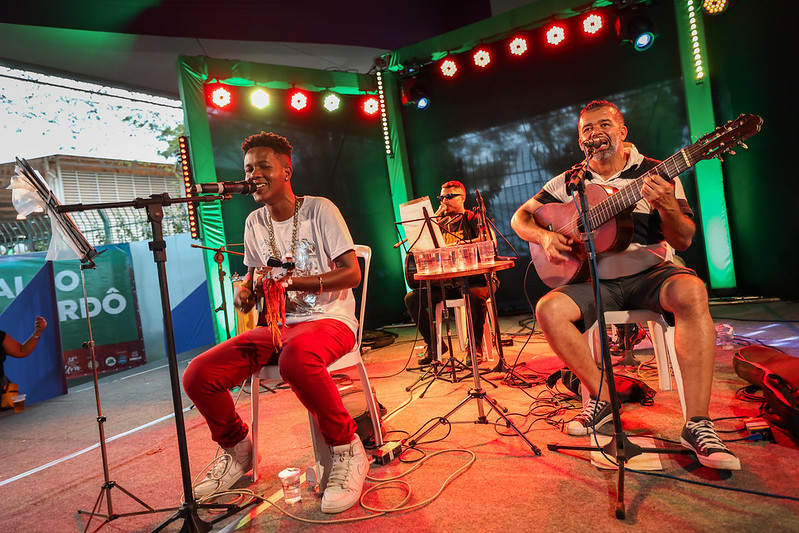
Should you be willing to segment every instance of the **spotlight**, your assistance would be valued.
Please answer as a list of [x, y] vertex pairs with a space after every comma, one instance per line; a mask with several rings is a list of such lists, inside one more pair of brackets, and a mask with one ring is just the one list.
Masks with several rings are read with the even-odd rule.
[[426, 88], [418, 82], [414, 80], [408, 80], [410, 81], [402, 86], [401, 99], [402, 104], [405, 105], [414, 106], [419, 109], [426, 109], [430, 103], [428, 92]]
[[731, 0], [702, 0], [702, 8], [705, 13], [709, 15], [718, 15], [724, 12], [732, 5], [733, 1]]
[[636, 7], [620, 10], [615, 26], [616, 33], [621, 44], [631, 43], [636, 51], [643, 51], [649, 48], [653, 43], [655, 38], [654, 25], [652, 21], [643, 10]]
[[257, 89], [251, 93], [251, 104], [258, 109], [263, 109], [268, 106], [270, 101], [268, 93], [262, 89]]

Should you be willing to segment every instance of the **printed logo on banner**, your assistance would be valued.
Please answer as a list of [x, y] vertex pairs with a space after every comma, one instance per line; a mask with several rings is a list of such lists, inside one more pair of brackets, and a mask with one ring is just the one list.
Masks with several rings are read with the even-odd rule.
[[[83, 270], [86, 292], [85, 297], [79, 261], [53, 261], [54, 279], [65, 367], [67, 378], [86, 375], [92, 373], [91, 354], [84, 344], [89, 338], [87, 317], [91, 322], [98, 372], [127, 368], [140, 365], [146, 362], [129, 248], [128, 244], [99, 246], [102, 253], [95, 257], [96, 268]], [[45, 260], [42, 252], [4, 259], [0, 273], [0, 312], [6, 309], [40, 269]]]

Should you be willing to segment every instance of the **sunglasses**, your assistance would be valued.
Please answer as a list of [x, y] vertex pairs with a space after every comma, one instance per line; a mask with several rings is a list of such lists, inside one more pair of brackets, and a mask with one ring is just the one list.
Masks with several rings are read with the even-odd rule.
[[457, 193], [448, 193], [448, 194], [436, 196], [439, 201], [443, 201], [444, 199], [451, 200], [456, 197], [461, 196], [463, 196], [463, 194]]

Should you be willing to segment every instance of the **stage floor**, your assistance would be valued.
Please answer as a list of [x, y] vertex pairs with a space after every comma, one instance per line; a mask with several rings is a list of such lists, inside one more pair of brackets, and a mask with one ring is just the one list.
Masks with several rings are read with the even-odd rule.
[[[319, 498], [303, 489], [303, 501], [290, 507], [282, 503], [277, 473], [288, 466], [307, 467], [313, 463], [307, 414], [288, 388], [260, 394], [261, 427], [260, 478], [254, 485], [246, 479], [238, 485], [277, 503], [254, 505], [214, 524], [214, 531], [315, 531], [319, 522], [343, 521], [325, 531], [605, 531], [799, 531], [799, 485], [796, 481], [799, 447], [786, 434], [776, 431], [774, 442], [744, 440], [742, 417], [758, 416], [760, 405], [739, 392], [747, 383], [732, 370], [732, 352], [717, 346], [711, 414], [743, 464], [740, 472], [715, 471], [700, 466], [690, 454], [642, 454], [624, 475], [626, 520], [615, 518], [617, 471], [595, 467], [587, 451], [549, 451], [547, 444], [589, 445], [589, 438], [568, 437], [559, 428], [579, 411], [579, 400], [568, 398], [566, 388], [549, 389], [543, 380], [562, 367], [529, 316], [501, 317], [502, 334], [514, 344], [504, 348], [506, 364], [516, 365], [513, 375], [490, 371], [498, 362], [484, 362], [483, 390], [508, 410], [508, 417], [543, 454], [539, 456], [482, 401], [486, 423], [478, 423], [481, 401], [469, 399], [443, 424], [441, 418], [466, 399], [476, 383], [464, 370], [457, 374], [461, 381], [420, 379], [421, 373], [414, 368], [420, 344], [412, 327], [387, 328], [398, 335], [393, 344], [366, 352], [364, 358], [379, 401], [388, 410], [384, 423], [390, 440], [398, 440], [435, 425], [418, 446], [385, 466], [372, 465], [366, 488], [399, 475], [406, 484], [384, 484], [363, 499], [370, 508], [387, 509], [400, 506], [409, 491], [408, 509], [382, 514], [355, 507], [339, 515], [325, 515], [319, 511]], [[145, 511], [128, 493], [155, 509], [177, 509], [182, 499], [181, 471], [167, 365], [164, 360], [99, 380], [110, 478], [117, 486], [105, 492], [93, 383], [71, 386], [68, 395], [27, 407], [22, 413], [0, 412], [0, 442], [3, 452], [0, 471], [0, 520], [4, 531], [79, 531], [88, 519], [77, 510], [91, 511], [101, 494], [110, 494], [114, 515]], [[799, 303], [755, 299], [742, 302], [715, 302], [711, 309], [715, 322], [733, 325], [737, 349], [747, 344], [765, 344], [799, 357]], [[624, 367], [657, 390], [653, 406], [626, 404], [621, 420], [629, 435], [646, 435], [658, 447], [678, 447], [682, 416], [677, 391], [661, 391], [650, 366], [651, 345], [645, 340], [634, 351], [642, 367]], [[184, 395], [184, 415], [191, 477], [200, 476], [216, 451], [205, 422]], [[178, 531], [184, 520], [169, 520], [174, 510], [118, 517], [102, 527], [103, 531]], [[250, 398], [248, 386], [237, 401], [243, 418], [250, 423]], [[219, 516], [202, 509], [198, 514], [209, 522]], [[108, 499], [103, 497], [99, 512], [109, 514]], [[89, 528], [94, 531], [104, 520], [96, 517]], [[340, 380], [346, 394], [353, 391], [347, 380]], [[183, 356], [179, 365], [181, 373], [189, 360]]]

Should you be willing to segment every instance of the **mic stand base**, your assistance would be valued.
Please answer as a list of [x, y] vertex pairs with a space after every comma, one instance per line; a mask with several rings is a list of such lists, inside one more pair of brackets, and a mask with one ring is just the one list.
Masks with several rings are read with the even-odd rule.
[[[585, 446], [548, 444], [546, 448], [550, 451], [568, 450], [573, 451], [595, 451], [600, 452], [607, 457], [612, 457], [617, 460], [618, 475], [617, 480], [617, 499], [615, 509], [616, 518], [622, 520], [626, 518], [624, 498], [624, 478], [625, 464], [634, 457], [645, 453], [668, 454], [691, 454], [691, 450], [675, 448], [642, 447], [632, 442], [623, 431], [614, 433], [610, 441], [605, 446]], [[597, 438], [592, 433], [590, 437]]]

